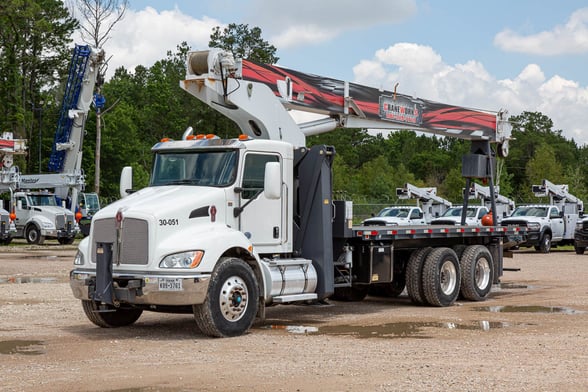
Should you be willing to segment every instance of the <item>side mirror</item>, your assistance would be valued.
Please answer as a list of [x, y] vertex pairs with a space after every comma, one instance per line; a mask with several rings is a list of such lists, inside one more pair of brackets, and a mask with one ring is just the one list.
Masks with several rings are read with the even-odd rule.
[[132, 168], [131, 166], [127, 166], [122, 168], [120, 179], [120, 192], [121, 198], [123, 198], [127, 196], [131, 193], [132, 193]]
[[268, 199], [278, 199], [281, 197], [282, 189], [281, 171], [281, 167], [279, 162], [268, 162], [265, 167], [264, 186], [264, 196]]

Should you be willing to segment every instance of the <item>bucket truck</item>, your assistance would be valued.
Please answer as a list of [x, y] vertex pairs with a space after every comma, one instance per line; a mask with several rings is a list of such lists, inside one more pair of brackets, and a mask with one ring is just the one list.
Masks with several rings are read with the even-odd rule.
[[[305, 146], [306, 136], [342, 127], [410, 129], [472, 140], [472, 152], [463, 158], [467, 188], [472, 178], [483, 178], [492, 183], [494, 144], [505, 155], [509, 136], [504, 112], [485, 112], [443, 104], [278, 67], [236, 59], [229, 52], [213, 49], [188, 53], [186, 77], [180, 84], [181, 88], [233, 120], [244, 134], [236, 139], [222, 139], [214, 135], [198, 135], [187, 129], [179, 140], [164, 139], [153, 147], [154, 159], [149, 187], [132, 192], [130, 168], [124, 168], [121, 178], [121, 200], [99, 210], [93, 218], [89, 236], [80, 242], [70, 277], [70, 287], [90, 322], [103, 328], [132, 325], [145, 311], [192, 312], [199, 331], [208, 336], [225, 337], [242, 335], [250, 329], [256, 317], [264, 320], [266, 306], [324, 300], [362, 300], [372, 285], [406, 286], [412, 302], [442, 307], [452, 305], [460, 293], [466, 298], [477, 301], [485, 299], [502, 274], [503, 239], [520, 231], [515, 227], [488, 227], [428, 226], [382, 227], [352, 226], [353, 202], [332, 200], [332, 167], [335, 150], [329, 146]], [[291, 108], [324, 114], [326, 118], [298, 125], [290, 115]], [[459, 258], [453, 247], [465, 248]]]
[[81, 167], [84, 130], [85, 122], [91, 105], [94, 99], [95, 84], [101, 79], [99, 70], [104, 58], [104, 52], [96, 50], [86, 45], [75, 45], [69, 68], [69, 72], [49, 164], [50, 173], [36, 174], [19, 174], [17, 181], [13, 181], [8, 187], [11, 193], [16, 230], [10, 237], [15, 238], [25, 238], [30, 244], [42, 244], [46, 238], [55, 238], [62, 244], [71, 244], [80, 230], [78, 222], [88, 222], [85, 227], [89, 232], [89, 220], [99, 207], [97, 194], [87, 194], [82, 192], [85, 186], [85, 178]]
[[[500, 224], [501, 219], [509, 216], [515, 208], [515, 201], [499, 194], [499, 187], [495, 186], [494, 197], [496, 205], [497, 215], [496, 221]], [[490, 210], [492, 197], [489, 187], [481, 185], [473, 182], [469, 190], [469, 199], [478, 199], [481, 201], [481, 205]]]
[[568, 192], [568, 184], [556, 185], [545, 179], [538, 185], [532, 185], [532, 191], [536, 197], [549, 197], [549, 204], [536, 204], [517, 207], [509, 217], [502, 220], [501, 225], [508, 227], [514, 225], [527, 228], [527, 239], [519, 245], [526, 247], [533, 247], [542, 253], [549, 253], [554, 244], [565, 245], [574, 243], [574, 232], [578, 222], [583, 214], [583, 202], [575, 196]]
[[422, 188], [406, 183], [403, 188], [397, 188], [396, 193], [399, 199], [417, 199], [417, 206], [407, 206], [409, 205], [387, 207], [383, 209], [374, 217], [366, 219], [361, 223], [364, 225], [381, 225], [398, 226], [429, 224], [433, 218], [438, 216], [444, 212], [448, 207], [451, 207], [452, 203], [436, 195], [436, 187]]

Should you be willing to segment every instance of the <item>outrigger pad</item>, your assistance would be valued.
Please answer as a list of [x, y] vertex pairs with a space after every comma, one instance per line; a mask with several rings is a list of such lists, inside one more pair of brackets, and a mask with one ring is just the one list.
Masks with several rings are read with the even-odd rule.
[[99, 302], [114, 305], [114, 295], [112, 269], [112, 258], [113, 254], [112, 249], [113, 243], [97, 243], [96, 254], [97, 258], [96, 275], [96, 285], [92, 300]]

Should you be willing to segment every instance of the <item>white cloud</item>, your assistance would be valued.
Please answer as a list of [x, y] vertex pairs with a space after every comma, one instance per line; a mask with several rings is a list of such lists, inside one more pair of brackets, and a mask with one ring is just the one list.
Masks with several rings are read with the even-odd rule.
[[398, 92], [447, 103], [495, 111], [507, 109], [512, 116], [524, 111], [541, 112], [554, 120], [554, 130], [562, 130], [565, 137], [572, 138], [580, 145], [588, 144], [588, 88], [557, 75], [547, 79], [539, 66], [535, 64], [528, 64], [515, 78], [498, 80], [488, 72], [480, 62], [471, 60], [463, 64], [448, 65], [431, 47], [414, 44], [402, 43], [374, 52], [374, 58], [360, 61], [353, 69], [356, 83], [392, 90], [395, 83], [399, 83]]
[[541, 55], [552, 55], [588, 53], [588, 8], [583, 8], [573, 12], [565, 25], [557, 25], [551, 30], [528, 35], [522, 35], [510, 29], [506, 29], [495, 35], [494, 44], [501, 49], [505, 51]]
[[415, 14], [417, 9], [415, 0], [365, 0], [361, 1], [347, 0], [299, 0], [287, 7], [283, 2], [272, 0], [254, 0], [251, 5], [251, 11], [249, 17], [255, 25], [262, 26], [271, 43], [283, 49], [297, 46], [321, 44], [347, 31], [361, 29], [378, 25], [398, 23]]
[[[200, 19], [196, 19], [183, 13], [176, 8], [159, 12], [151, 7], [138, 11], [127, 9], [123, 20], [115, 25], [110, 38], [103, 47], [107, 57], [114, 56], [110, 59], [107, 78], [111, 77], [117, 67], [123, 66], [132, 72], [137, 65], [149, 67], [157, 61], [166, 57], [167, 51], [175, 51], [177, 45], [185, 41], [194, 49], [200, 49], [207, 48], [212, 29], [217, 26], [224, 26], [224, 24], [216, 20], [205, 16]], [[79, 35], [73, 39], [77, 43], [82, 43]]]

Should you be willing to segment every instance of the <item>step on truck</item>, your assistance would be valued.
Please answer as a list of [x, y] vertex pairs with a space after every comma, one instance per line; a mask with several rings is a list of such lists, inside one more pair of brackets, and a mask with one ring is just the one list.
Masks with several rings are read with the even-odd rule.
[[[396, 227], [353, 226], [353, 202], [332, 200], [332, 167], [335, 151], [331, 146], [305, 146], [305, 136], [341, 127], [402, 128], [461, 137], [472, 141], [472, 151], [464, 160], [466, 188], [474, 177], [493, 181], [491, 167], [495, 150], [507, 152], [508, 135], [503, 113], [482, 112], [433, 102], [277, 67], [236, 59], [228, 52], [215, 49], [188, 54], [186, 79], [179, 84], [186, 91], [235, 121], [244, 135], [236, 139], [222, 139], [210, 134], [204, 136], [187, 129], [179, 140], [162, 140], [153, 147], [154, 160], [148, 188], [132, 191], [130, 167], [121, 173], [121, 199], [99, 210], [93, 218], [89, 236], [81, 240], [70, 276], [70, 286], [89, 320], [99, 327], [119, 327], [133, 324], [144, 311], [193, 313], [199, 331], [208, 336], [227, 337], [245, 334], [257, 318], [264, 321], [266, 307], [280, 304], [316, 302], [331, 299], [353, 301], [362, 300], [371, 288], [378, 286], [393, 297], [405, 286], [412, 302], [440, 307], [453, 305], [460, 293], [468, 300], [483, 301], [503, 273], [503, 238], [518, 231], [515, 227], [410, 226]], [[324, 114], [324, 118], [298, 125], [290, 115], [290, 108]]]

